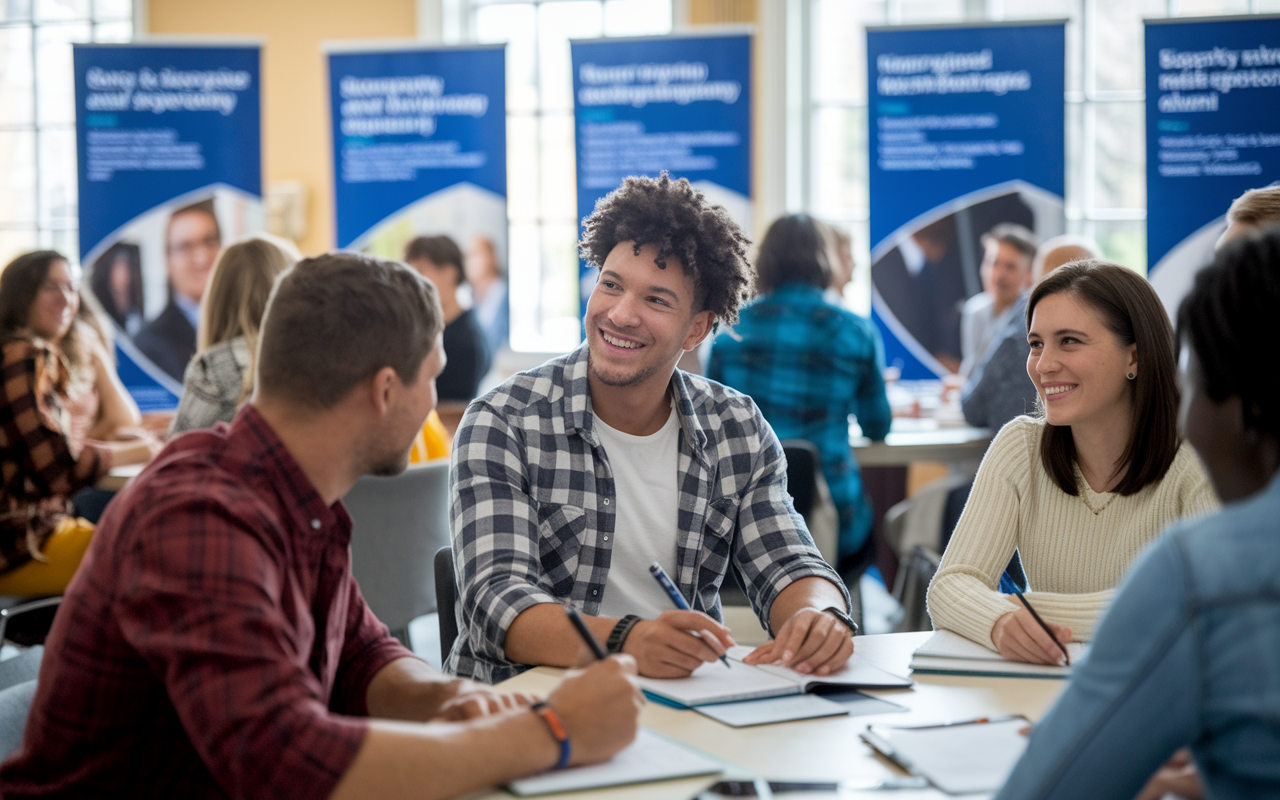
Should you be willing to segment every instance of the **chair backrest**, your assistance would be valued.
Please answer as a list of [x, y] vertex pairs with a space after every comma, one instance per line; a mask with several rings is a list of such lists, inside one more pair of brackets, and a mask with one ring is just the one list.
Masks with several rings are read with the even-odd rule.
[[941, 557], [934, 551], [922, 545], [917, 545], [899, 567], [892, 594], [903, 606], [904, 614], [901, 622], [897, 628], [897, 632], [932, 630], [932, 624], [927, 609], [927, 593], [928, 587], [937, 571]]
[[815, 475], [820, 474], [821, 466], [821, 458], [819, 450], [812, 442], [802, 439], [788, 439], [781, 442], [787, 462], [787, 485], [797, 512], [807, 518], [816, 499]]
[[36, 690], [37, 680], [30, 680], [8, 687], [0, 692], [0, 760], [7, 757], [19, 748], [22, 742], [26, 723]]
[[886, 539], [900, 560], [908, 557], [917, 545], [922, 545], [934, 552], [943, 552], [945, 537], [950, 535], [950, 530], [944, 530], [944, 520], [949, 499], [955, 488], [969, 486], [973, 475], [953, 474], [927, 484], [919, 489], [914, 496], [898, 503], [887, 512], [885, 518]]
[[794, 506], [804, 519], [815, 544], [826, 561], [834, 566], [838, 558], [839, 515], [821, 470], [821, 456], [817, 447], [811, 441], [800, 439], [788, 439], [781, 442], [787, 462], [787, 479], [788, 491], [792, 496]]
[[354, 522], [352, 541], [352, 570], [369, 607], [394, 633], [407, 630], [409, 621], [437, 609], [432, 560], [437, 550], [450, 543], [449, 482], [449, 462], [443, 459], [408, 468], [399, 475], [388, 477], [364, 476], [343, 499]]
[[434, 557], [435, 589], [437, 602], [441, 655], [441, 665], [447, 661], [458, 633], [458, 628], [455, 608], [456, 602], [456, 582], [451, 547], [444, 547], [437, 551]]

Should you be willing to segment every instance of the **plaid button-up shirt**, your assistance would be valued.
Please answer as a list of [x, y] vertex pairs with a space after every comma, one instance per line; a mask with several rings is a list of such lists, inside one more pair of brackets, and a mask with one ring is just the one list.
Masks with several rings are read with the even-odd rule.
[[351, 522], [341, 502], [328, 507], [281, 441], [253, 406], [244, 407], [231, 426], [179, 436], [109, 506], [78, 571], [68, 588], [49, 637], [22, 747], [0, 768], [0, 792], [6, 797], [327, 798], [365, 740], [366, 689], [376, 674], [392, 660], [413, 655], [390, 636], [365, 603], [350, 571]]
[[871, 322], [825, 300], [821, 289], [806, 284], [785, 284], [745, 307], [734, 330], [721, 332], [713, 342], [706, 374], [751, 396], [781, 439], [805, 439], [817, 445], [822, 455], [822, 470], [840, 517], [839, 553], [842, 559], [855, 555], [868, 540], [874, 521], [873, 511], [863, 495], [861, 475], [849, 444], [849, 416], [855, 415], [866, 437], [881, 441], [890, 430], [891, 414], [882, 375], [884, 359], [881, 337]]
[[[454, 439], [452, 505], [454, 558], [458, 584], [459, 637], [446, 664], [451, 672], [489, 682], [499, 682], [529, 667], [505, 658], [505, 635], [518, 614], [539, 603], [561, 603], [593, 616], [599, 612], [611, 559], [617, 495], [609, 460], [594, 429], [587, 375], [588, 352], [586, 346], [515, 377], [469, 406]], [[776, 437], [750, 398], [704, 378], [676, 370], [670, 386], [680, 424], [677, 464], [679, 493], [676, 583], [693, 608], [722, 620], [719, 590], [731, 567], [742, 576], [750, 602], [766, 628], [776, 595], [797, 579], [823, 576], [848, 593], [836, 572], [823, 561], [786, 491], [786, 460]]]

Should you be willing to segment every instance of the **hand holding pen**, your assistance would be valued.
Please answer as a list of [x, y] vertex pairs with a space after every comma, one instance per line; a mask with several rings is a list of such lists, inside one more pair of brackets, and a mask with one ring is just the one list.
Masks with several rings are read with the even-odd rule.
[[[656, 560], [649, 568], [651, 574], [671, 599], [678, 610], [691, 611], [690, 607], [673, 582]], [[724, 655], [720, 653], [719, 659], [727, 669], [731, 665]], [[699, 638], [704, 638], [700, 631], [690, 630], [691, 634]], [[714, 641], [714, 636], [708, 633], [710, 640]]]
[[993, 643], [1004, 658], [1022, 662], [1055, 666], [1070, 666], [1070, 657], [1064, 643], [1072, 641], [1072, 632], [1069, 628], [1043, 620], [1028, 600], [1015, 586], [1015, 594], [1007, 596], [1008, 601], [1021, 607], [1000, 617], [993, 627], [991, 635]]

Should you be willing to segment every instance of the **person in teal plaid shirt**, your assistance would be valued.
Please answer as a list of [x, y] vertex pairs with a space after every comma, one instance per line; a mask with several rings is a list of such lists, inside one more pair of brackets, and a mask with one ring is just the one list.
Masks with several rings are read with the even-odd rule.
[[823, 225], [807, 215], [790, 215], [774, 221], [761, 242], [756, 266], [758, 298], [741, 311], [739, 324], [715, 337], [708, 361], [707, 376], [750, 395], [780, 439], [797, 438], [812, 441], [821, 451], [823, 472], [839, 514], [839, 572], [849, 578], [870, 564], [873, 511], [863, 495], [860, 472], [849, 447], [849, 414], [855, 415], [866, 437], [881, 441], [890, 429], [891, 415], [882, 375], [884, 358], [881, 337], [872, 322], [825, 300], [823, 294], [832, 274]]

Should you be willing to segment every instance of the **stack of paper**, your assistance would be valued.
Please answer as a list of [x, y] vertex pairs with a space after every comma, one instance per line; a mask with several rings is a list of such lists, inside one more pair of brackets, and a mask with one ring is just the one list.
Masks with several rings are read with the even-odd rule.
[[[1061, 678], [1070, 676], [1072, 667], [1044, 666], [1006, 660], [999, 653], [950, 631], [937, 631], [915, 652], [910, 665], [914, 672], [1009, 677]], [[1072, 642], [1066, 645], [1072, 664], [1076, 663], [1087, 654], [1087, 643]]]

